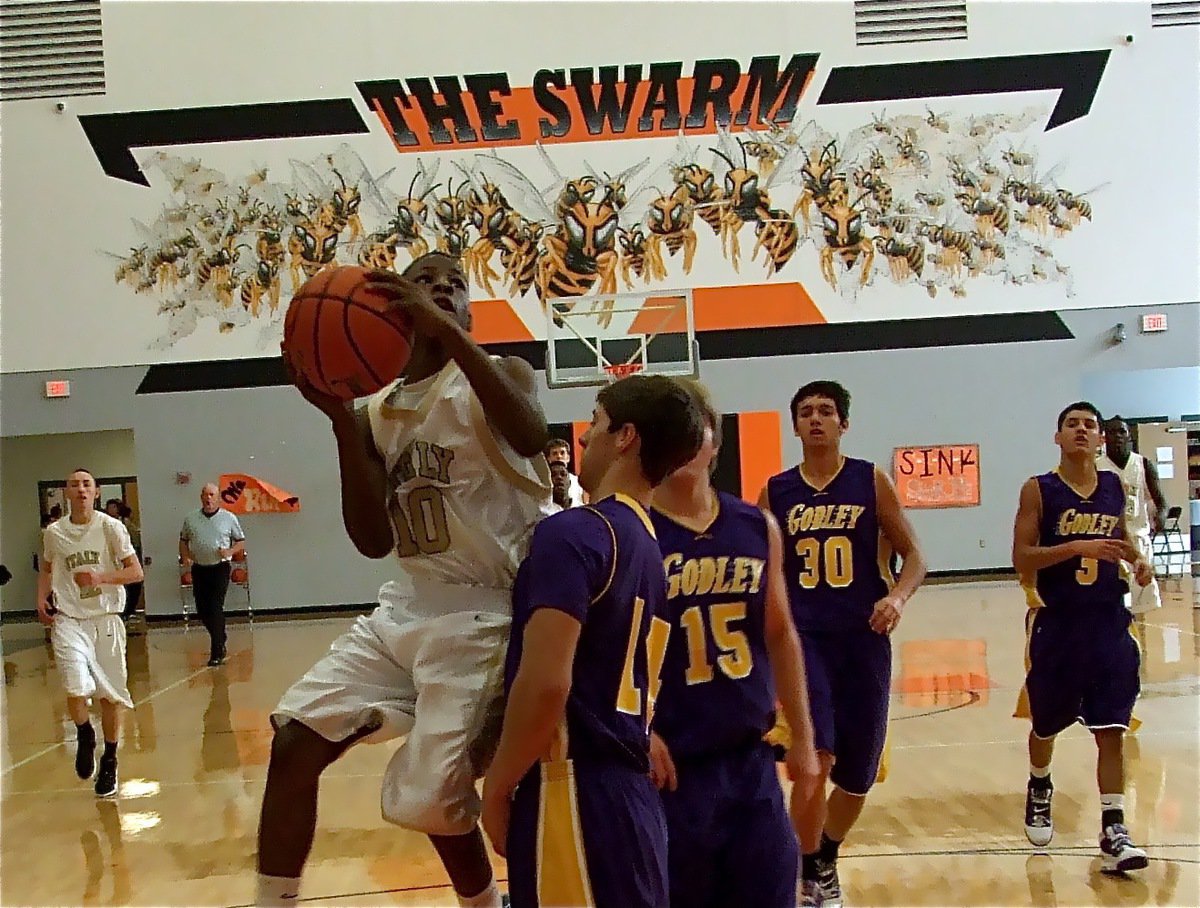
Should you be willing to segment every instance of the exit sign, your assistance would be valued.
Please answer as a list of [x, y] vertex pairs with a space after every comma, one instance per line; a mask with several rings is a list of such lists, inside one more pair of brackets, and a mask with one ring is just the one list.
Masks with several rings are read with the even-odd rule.
[[1146, 333], [1163, 332], [1167, 330], [1167, 318], [1165, 313], [1147, 314], [1141, 317], [1141, 329], [1142, 333]]
[[45, 381], [45, 396], [48, 398], [66, 398], [70, 396], [70, 382], [66, 380]]

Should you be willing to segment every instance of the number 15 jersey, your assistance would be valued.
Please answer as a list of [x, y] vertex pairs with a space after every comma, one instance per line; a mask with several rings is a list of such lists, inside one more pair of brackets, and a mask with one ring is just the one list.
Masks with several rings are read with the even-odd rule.
[[820, 490], [809, 483], [797, 467], [770, 478], [767, 484], [768, 505], [780, 524], [784, 539], [784, 568], [792, 612], [799, 632], [845, 631], [866, 629], [875, 604], [893, 588], [892, 548], [880, 528], [877, 511], [874, 463], [846, 456], [838, 473]]
[[453, 360], [433, 377], [408, 385], [400, 378], [371, 397], [367, 405], [372, 438], [387, 470], [388, 511], [397, 554], [413, 581], [510, 589], [535, 524], [556, 509], [552, 504], [549, 469], [543, 456], [527, 458], [515, 452], [499, 432], [493, 432], [466, 375]]

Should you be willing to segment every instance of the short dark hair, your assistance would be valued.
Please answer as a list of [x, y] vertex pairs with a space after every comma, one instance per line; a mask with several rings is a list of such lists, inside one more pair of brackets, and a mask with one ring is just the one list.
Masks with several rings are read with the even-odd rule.
[[431, 259], [438, 258], [444, 259], [461, 270], [463, 266], [462, 259], [449, 253], [436, 250], [425, 253], [412, 260], [403, 270], [402, 274], [407, 273], [422, 264]]
[[851, 395], [839, 382], [828, 380], [811, 381], [798, 389], [791, 402], [791, 414], [794, 423], [797, 418], [799, 406], [804, 399], [816, 396], [824, 397], [833, 401], [840, 421], [845, 422], [849, 419], [850, 411]]
[[1087, 401], [1077, 401], [1066, 406], [1060, 413], [1057, 420], [1057, 429], [1061, 431], [1065, 420], [1067, 416], [1070, 412], [1078, 410], [1091, 412], [1096, 418], [1098, 423], [1103, 424], [1104, 420], [1100, 412], [1096, 406]]
[[712, 430], [714, 447], [720, 448], [722, 440], [722, 417], [717, 411], [708, 388], [696, 379], [686, 378], [677, 379], [694, 399], [708, 425]]
[[93, 472], [88, 469], [88, 468], [80, 466], [72, 470], [68, 475], [69, 476], [79, 472], [87, 473], [94, 483], [96, 483], [96, 478]]
[[553, 450], [560, 448], [565, 448], [570, 452], [572, 448], [571, 444], [567, 441], [561, 438], [551, 438], [547, 443], [544, 449], [544, 453], [547, 457]]
[[663, 375], [632, 375], [604, 387], [597, 396], [597, 403], [604, 407], [610, 421], [610, 432], [615, 432], [626, 425], [633, 425], [640, 439], [640, 457], [642, 472], [653, 487], [657, 486], [669, 475], [695, 457], [702, 443], [705, 417], [692, 394], [678, 381]]

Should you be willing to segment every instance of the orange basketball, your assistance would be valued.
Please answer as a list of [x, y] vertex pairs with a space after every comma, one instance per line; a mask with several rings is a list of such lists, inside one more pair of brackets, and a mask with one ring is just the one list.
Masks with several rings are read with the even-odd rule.
[[319, 391], [346, 400], [374, 393], [396, 379], [407, 364], [411, 354], [412, 329], [407, 320], [389, 311], [387, 298], [367, 289], [367, 270], [358, 266], [341, 266], [323, 270], [308, 280], [294, 295], [285, 317], [283, 350], [292, 365]]
[[181, 575], [180, 581], [182, 586], [188, 586], [192, 585], [192, 576], [190, 572], [185, 571]]
[[234, 568], [231, 572], [231, 581], [234, 583], [245, 583], [248, 578], [248, 571], [244, 568]]

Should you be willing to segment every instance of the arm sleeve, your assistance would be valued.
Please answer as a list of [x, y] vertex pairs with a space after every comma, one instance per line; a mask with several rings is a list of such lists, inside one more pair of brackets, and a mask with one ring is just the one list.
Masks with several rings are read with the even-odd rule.
[[115, 560], [119, 564], [129, 557], [136, 555], [136, 551], [132, 544], [130, 534], [123, 524], [115, 520], [105, 522], [105, 532], [110, 552]]
[[233, 542], [244, 541], [245, 537], [244, 532], [237, 517], [231, 514], [232, 521], [231, 538]]
[[552, 608], [565, 612], [583, 623], [589, 606], [609, 586], [615, 557], [615, 538], [611, 526], [603, 516], [587, 507], [564, 511], [542, 521], [535, 531], [528, 557], [528, 600], [532, 611], [542, 608]]

